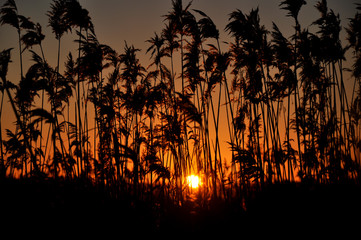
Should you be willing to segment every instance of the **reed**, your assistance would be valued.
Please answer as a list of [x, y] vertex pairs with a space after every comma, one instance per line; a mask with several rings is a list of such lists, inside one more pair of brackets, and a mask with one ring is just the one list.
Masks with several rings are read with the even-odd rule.
[[[14, 177], [45, 176], [56, 179], [61, 178], [90, 180], [117, 196], [127, 192], [139, 199], [153, 198], [157, 194], [180, 206], [187, 201], [186, 179], [188, 175], [200, 175], [203, 199], [223, 199], [229, 201], [236, 196], [245, 199], [254, 188], [261, 189], [274, 183], [295, 182], [315, 182], [319, 183], [356, 182], [360, 181], [360, 70], [360, 12], [349, 21], [347, 47], [342, 47], [340, 17], [327, 7], [327, 0], [319, 1], [315, 6], [322, 16], [313, 23], [319, 30], [313, 33], [302, 27], [298, 18], [305, 1], [282, 1], [280, 5], [295, 22], [295, 34], [287, 39], [274, 23], [271, 31], [261, 24], [258, 7], [245, 14], [239, 9], [229, 14], [229, 21], [225, 30], [232, 38], [227, 51], [221, 49], [219, 31], [210, 17], [200, 10], [192, 10], [192, 1], [184, 5], [181, 0], [172, 0], [172, 9], [164, 16], [165, 28], [147, 41], [152, 61], [146, 69], [137, 56], [141, 50], [127, 43], [120, 54], [109, 46], [99, 42], [88, 11], [76, 0], [60, 1], [54, 0], [47, 15], [58, 45], [57, 52], [57, 64], [54, 68], [49, 65], [43, 52], [41, 26], [19, 14], [14, 1], [7, 0], [0, 9], [0, 23], [12, 25], [18, 32], [19, 41], [21, 81], [16, 85], [7, 80], [11, 49], [3, 50], [0, 55], [1, 95], [0, 118], [3, 113], [4, 92], [8, 95], [16, 120], [16, 129], [7, 129], [7, 136], [0, 135], [0, 176]], [[353, 75], [354, 87], [352, 97], [348, 96], [345, 87], [345, 53], [351, 49], [354, 55]], [[69, 49], [65, 70], [60, 69], [61, 41], [64, 33], [73, 34], [78, 49]], [[31, 50], [32, 64], [23, 77], [22, 53]], [[44, 126], [49, 126], [50, 148]], [[41, 105], [36, 104], [35, 95], [41, 96]], [[70, 52], [75, 50], [78, 54], [75, 59]], [[37, 44], [38, 50], [28, 49]], [[220, 132], [228, 128], [228, 135]], [[70, 29], [77, 29], [76, 36]], [[43, 104], [47, 96], [49, 104]]]

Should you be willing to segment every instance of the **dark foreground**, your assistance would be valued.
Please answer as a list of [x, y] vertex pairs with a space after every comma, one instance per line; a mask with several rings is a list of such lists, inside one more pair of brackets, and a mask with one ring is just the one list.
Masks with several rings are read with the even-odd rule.
[[174, 236], [183, 235], [189, 232], [197, 232], [210, 236], [218, 232], [236, 237], [248, 234], [259, 236], [308, 236], [318, 234], [331, 236], [335, 233], [350, 234], [358, 234], [361, 227], [361, 189], [359, 185], [347, 184], [320, 185], [316, 184], [282, 184], [265, 187], [262, 191], [253, 191], [243, 205], [239, 199], [234, 199], [230, 201], [212, 200], [202, 206], [197, 204], [197, 200], [185, 200], [183, 206], [176, 206], [168, 201], [157, 198], [145, 200], [136, 200], [127, 194], [112, 196], [102, 189], [84, 181], [70, 181], [38, 180], [31, 179], [21, 180], [4, 179], [0, 182], [1, 226], [1, 234], [7, 236], [21, 234], [39, 236], [51, 233], [55, 237], [61, 234], [65, 236], [103, 234], [110, 236], [115, 235], [133, 234], [137, 236], [165, 232], [169, 232]]

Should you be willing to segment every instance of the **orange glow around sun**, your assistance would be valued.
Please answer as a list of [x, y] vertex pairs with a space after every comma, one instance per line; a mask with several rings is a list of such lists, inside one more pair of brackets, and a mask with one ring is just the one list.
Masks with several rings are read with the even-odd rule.
[[187, 176], [187, 183], [189, 187], [194, 189], [199, 187], [201, 184], [200, 178], [198, 176], [194, 175], [189, 175], [191, 176]]

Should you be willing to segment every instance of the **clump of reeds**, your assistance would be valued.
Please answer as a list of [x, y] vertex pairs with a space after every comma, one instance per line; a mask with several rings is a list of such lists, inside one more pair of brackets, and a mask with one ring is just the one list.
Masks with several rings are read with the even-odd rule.
[[[340, 17], [327, 6], [327, 0], [320, 1], [315, 5], [321, 17], [313, 22], [319, 29], [314, 34], [303, 27], [298, 19], [305, 1], [282, 1], [280, 5], [294, 21], [294, 35], [285, 37], [275, 23], [271, 31], [261, 24], [258, 8], [246, 14], [239, 10], [232, 12], [225, 30], [233, 38], [228, 49], [221, 49], [219, 31], [211, 18], [202, 11], [191, 9], [191, 2], [185, 5], [179, 0], [172, 0], [172, 8], [164, 17], [165, 27], [147, 41], [152, 61], [147, 68], [138, 60], [137, 53], [142, 50], [126, 43], [121, 53], [98, 41], [89, 13], [77, 0], [54, 0], [48, 13], [49, 24], [58, 42], [56, 66], [50, 66], [44, 53], [42, 27], [19, 13], [15, 1], [7, 0], [0, 9], [0, 23], [14, 26], [18, 36], [20, 80], [7, 78], [12, 49], [3, 50], [0, 54], [1, 99], [0, 116], [6, 93], [16, 119], [15, 129], [6, 129], [6, 136], [0, 135], [0, 177], [15, 177], [42, 176], [71, 179], [89, 179], [115, 194], [128, 191], [140, 198], [166, 197], [182, 205], [186, 192], [185, 176], [196, 174], [202, 178], [203, 197], [230, 199], [236, 196], [245, 196], [253, 187], [261, 188], [266, 184], [299, 181], [311, 181], [320, 183], [360, 181], [360, 122], [361, 116], [360, 91], [360, 12], [355, 13], [347, 28], [347, 46], [343, 46], [339, 35], [342, 29]], [[76, 54], [70, 48], [63, 70], [60, 57], [62, 36], [71, 31], [78, 46]], [[345, 53], [352, 50], [354, 55], [352, 74], [354, 84], [351, 99], [345, 86]], [[23, 54], [28, 51], [32, 54], [31, 67], [23, 70]], [[228, 130], [227, 139], [221, 138], [221, 126]]]

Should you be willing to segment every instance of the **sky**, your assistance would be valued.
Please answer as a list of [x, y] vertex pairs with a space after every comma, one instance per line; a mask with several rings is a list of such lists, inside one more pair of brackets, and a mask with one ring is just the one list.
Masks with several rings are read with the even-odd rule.
[[[148, 46], [145, 41], [153, 36], [154, 32], [160, 32], [164, 25], [162, 16], [171, 10], [171, 0], [80, 0], [81, 5], [88, 10], [95, 26], [96, 35], [101, 43], [107, 44], [119, 52], [123, 50], [125, 40], [129, 44], [134, 44], [134, 46], [143, 50], [140, 55], [145, 55], [145, 51]], [[231, 12], [237, 9], [247, 13], [253, 8], [259, 7], [261, 23], [265, 25], [268, 30], [272, 29], [272, 22], [276, 23], [286, 37], [292, 34], [293, 19], [286, 16], [286, 11], [279, 8], [280, 0], [194, 0], [191, 5], [191, 9], [197, 9], [201, 10], [211, 17], [220, 31], [220, 36], [222, 41], [229, 41], [229, 36], [224, 30]], [[42, 25], [46, 37], [43, 43], [47, 60], [54, 65], [56, 64], [57, 42], [48, 25], [48, 18], [45, 13], [50, 10], [51, 0], [16, 0], [19, 13]], [[346, 23], [348, 18], [353, 17], [356, 11], [354, 3], [358, 0], [328, 0], [328, 6], [340, 15], [342, 23]], [[15, 29], [7, 26], [0, 26], [0, 50], [13, 47], [13, 60], [15, 63], [18, 59], [17, 47], [17, 34]], [[299, 16], [303, 28], [308, 26], [320, 15], [314, 7], [317, 1], [313, 0], [309, 0], [306, 5], [302, 8]], [[61, 43], [65, 53], [77, 47], [73, 41], [75, 36], [75, 33], [66, 35]], [[5, 0], [0, 0], [0, 5], [4, 4]], [[184, 0], [182, 4], [186, 5], [188, 1]]]
[[[133, 44], [137, 48], [142, 50], [139, 55], [142, 66], [148, 66], [150, 62], [150, 55], [146, 55], [146, 50], [149, 45], [145, 42], [152, 37], [155, 32], [160, 33], [164, 25], [163, 16], [171, 10], [172, 5], [171, 0], [79, 0], [80, 4], [89, 11], [99, 42], [110, 46], [118, 52], [122, 53], [126, 41], [129, 45]], [[190, 8], [204, 11], [214, 21], [220, 32], [221, 47], [225, 51], [229, 48], [225, 42], [232, 41], [224, 29], [228, 22], [229, 14], [238, 8], [247, 14], [251, 9], [259, 7], [259, 13], [261, 21], [268, 30], [272, 31], [272, 22], [276, 23], [283, 34], [287, 37], [293, 34], [293, 19], [286, 16], [287, 12], [279, 8], [280, 0], [194, 0]], [[19, 14], [30, 17], [33, 22], [38, 22], [42, 25], [45, 36], [43, 43], [46, 58], [52, 67], [56, 67], [57, 41], [48, 24], [48, 18], [46, 14], [50, 9], [51, 0], [16, 0]], [[7, 26], [0, 26], [0, 51], [9, 48], [14, 48], [12, 52], [12, 62], [9, 67], [8, 79], [14, 83], [18, 83], [20, 78], [17, 33], [14, 28]], [[358, 0], [328, 0], [328, 7], [339, 13], [343, 27], [347, 26], [348, 19], [354, 16], [356, 12], [354, 3]], [[308, 0], [307, 5], [302, 7], [299, 17], [301, 27], [313, 30], [312, 22], [320, 16], [315, 8], [316, 0]], [[73, 42], [77, 38], [75, 32], [63, 36], [62, 41], [62, 54], [60, 62], [64, 63], [68, 51], [77, 51], [77, 43]], [[14, 129], [11, 125], [14, 121], [10, 104], [6, 101], [1, 119], [3, 123], [3, 129], [7, 128]], [[31, 63], [30, 54], [25, 53], [23, 57], [24, 63], [24, 72], [26, 72]], [[345, 30], [343, 28], [340, 39], [345, 40]], [[0, 0], [0, 6], [4, 4], [6, 0]], [[183, 0], [184, 7], [190, 1]], [[64, 70], [64, 65], [60, 65], [60, 71]], [[349, 61], [345, 66], [351, 66]], [[36, 45], [33, 50], [38, 51]]]

